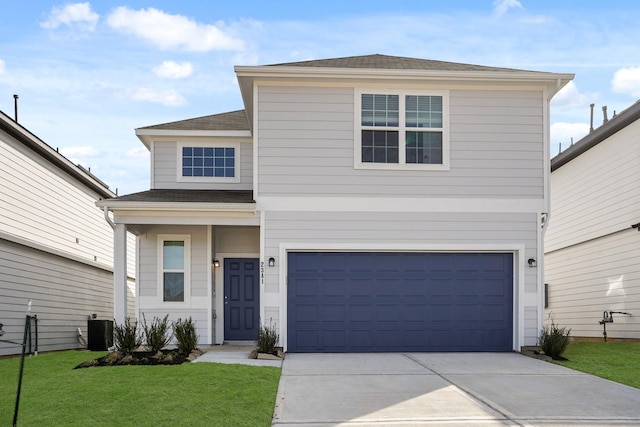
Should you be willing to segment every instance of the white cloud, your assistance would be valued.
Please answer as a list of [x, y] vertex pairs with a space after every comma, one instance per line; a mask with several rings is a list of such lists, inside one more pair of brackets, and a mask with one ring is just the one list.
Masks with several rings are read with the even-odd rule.
[[77, 28], [84, 31], [94, 31], [100, 16], [91, 10], [91, 5], [87, 2], [85, 3], [74, 3], [68, 4], [63, 7], [53, 7], [46, 21], [42, 22], [40, 26], [46, 29], [56, 29], [62, 25]]
[[117, 30], [132, 34], [153, 44], [162, 49], [182, 49], [190, 51], [204, 52], [214, 50], [242, 50], [244, 46], [242, 41], [231, 37], [215, 26], [196, 22], [182, 15], [171, 15], [154, 8], [135, 10], [124, 7], [119, 7], [107, 18], [108, 25]]
[[148, 149], [144, 147], [136, 147], [138, 148], [131, 149], [126, 152], [125, 155], [126, 158], [130, 158], [139, 159], [141, 158], [148, 159], [150, 154]]
[[509, 9], [514, 8], [518, 8], [523, 9], [522, 4], [517, 0], [493, 0], [494, 11], [494, 15], [501, 16], [505, 14]]
[[587, 104], [588, 100], [587, 96], [579, 92], [578, 88], [573, 81], [571, 81], [566, 85], [554, 96], [552, 100], [552, 104], [553, 108], [572, 108], [581, 107]]
[[153, 68], [153, 72], [158, 76], [167, 78], [176, 79], [182, 78], [190, 76], [193, 72], [193, 68], [192, 64], [188, 62], [178, 63], [171, 61], [163, 61], [163, 63], [157, 67]]
[[158, 90], [147, 88], [138, 88], [131, 93], [131, 99], [138, 101], [144, 101], [161, 104], [167, 106], [181, 106], [186, 104], [186, 101], [179, 92], [172, 89], [170, 90]]
[[75, 163], [82, 163], [79, 159], [90, 157], [97, 157], [102, 155], [102, 153], [93, 147], [87, 145], [82, 146], [74, 147], [65, 147], [60, 149], [60, 153], [68, 159]]
[[629, 68], [623, 68], [615, 72], [612, 82], [612, 89], [614, 92], [626, 94], [630, 95], [635, 98], [640, 97], [640, 67], [631, 67]]
[[6, 65], [4, 61], [0, 59], [0, 75], [4, 74], [6, 71]]
[[558, 122], [551, 125], [550, 131], [551, 151], [551, 155], [553, 156], [557, 154], [559, 150], [559, 146], [561, 143], [563, 151], [570, 146], [572, 141], [576, 142], [589, 133], [589, 123], [576, 123]]

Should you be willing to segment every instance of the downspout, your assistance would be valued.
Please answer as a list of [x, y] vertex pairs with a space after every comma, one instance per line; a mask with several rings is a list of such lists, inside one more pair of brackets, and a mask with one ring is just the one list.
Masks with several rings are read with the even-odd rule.
[[105, 219], [114, 231], [115, 231], [116, 227], [115, 224], [110, 218], [108, 214], [108, 207], [104, 205], [103, 210]]

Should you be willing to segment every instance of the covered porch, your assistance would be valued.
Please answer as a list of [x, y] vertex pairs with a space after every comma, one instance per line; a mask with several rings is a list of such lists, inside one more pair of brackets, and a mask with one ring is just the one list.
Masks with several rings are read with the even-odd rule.
[[[105, 210], [105, 216], [112, 224], [115, 233], [114, 246], [115, 271], [114, 278], [114, 319], [119, 325], [125, 321], [127, 301], [126, 285], [127, 231], [133, 232], [137, 237], [136, 265], [138, 273], [138, 281], [135, 312], [138, 319], [169, 316], [171, 320], [190, 317], [195, 321], [200, 345], [219, 344], [239, 336], [228, 328], [245, 327], [244, 323], [257, 323], [260, 316], [260, 295], [263, 291], [259, 285], [260, 269], [260, 217], [256, 210], [251, 191], [219, 190], [151, 190], [97, 202]], [[251, 303], [240, 302], [241, 313], [233, 303], [238, 296], [251, 299]], [[240, 314], [251, 317], [245, 322]], [[231, 275], [231, 269], [241, 269]]]

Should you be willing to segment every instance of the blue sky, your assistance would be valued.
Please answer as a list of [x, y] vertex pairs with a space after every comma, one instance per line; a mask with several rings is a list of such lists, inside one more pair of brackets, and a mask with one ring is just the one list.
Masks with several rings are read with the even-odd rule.
[[561, 142], [566, 149], [572, 138], [576, 141], [589, 131], [589, 103], [595, 103], [595, 125], [602, 123], [602, 105], [608, 106], [609, 116], [640, 100], [640, 4], [632, 0], [603, 1], [589, 0], [528, 0], [370, 1], [350, 0], [317, 2], [297, 1], [109, 1], [75, 2], [32, 0], [25, 2], [3, 2], [0, 18], [0, 110], [13, 117], [15, 93], [19, 95], [19, 122], [75, 162], [87, 167], [120, 195], [149, 189], [149, 155], [134, 133], [134, 128], [243, 108], [232, 66], [265, 64], [376, 53], [513, 68], [577, 74], [575, 80], [554, 98], [552, 105], [551, 152], [555, 155]]

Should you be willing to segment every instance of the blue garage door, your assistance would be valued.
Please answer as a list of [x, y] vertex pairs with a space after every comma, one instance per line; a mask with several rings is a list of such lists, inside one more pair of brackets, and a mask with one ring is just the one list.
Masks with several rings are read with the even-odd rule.
[[288, 352], [449, 351], [512, 351], [513, 254], [508, 253], [341, 253], [335, 252], [309, 253], [288, 254], [288, 297], [287, 330]]

